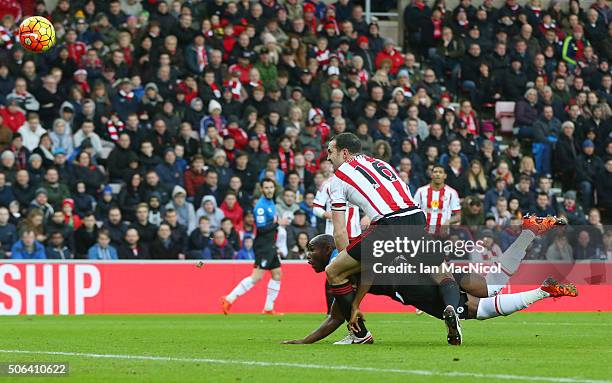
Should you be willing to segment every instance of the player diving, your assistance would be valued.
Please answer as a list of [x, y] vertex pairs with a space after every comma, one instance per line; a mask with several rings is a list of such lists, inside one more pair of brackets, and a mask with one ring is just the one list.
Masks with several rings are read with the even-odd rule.
[[[548, 298], [576, 297], [579, 293], [572, 283], [560, 283], [549, 276], [537, 289], [511, 294], [500, 294], [500, 292], [517, 269], [529, 245], [537, 235], [541, 235], [555, 226], [562, 225], [564, 222], [554, 217], [541, 218], [529, 216], [523, 219], [523, 229], [516, 241], [501, 255], [499, 262], [503, 272], [490, 274], [485, 277], [474, 273], [455, 275], [461, 290], [460, 303], [457, 311], [459, 319], [472, 319], [485, 320], [500, 316], [506, 316], [526, 308], [537, 301]], [[443, 311], [445, 304], [438, 291], [439, 287], [431, 284], [409, 285], [402, 284], [394, 285], [377, 285], [375, 280], [367, 293], [386, 296], [405, 305], [411, 305], [437, 318], [444, 320]], [[307, 245], [307, 260], [316, 273], [323, 272], [329, 264], [333, 263], [337, 252], [334, 246], [334, 238], [330, 235], [322, 234], [313, 238]], [[286, 344], [310, 344], [326, 338], [346, 321], [337, 304], [333, 301], [330, 313], [322, 323], [311, 333], [300, 339], [283, 341]], [[349, 335], [333, 344], [369, 344], [374, 342], [372, 337], [365, 342], [358, 338], [353, 331], [349, 331]], [[350, 280], [359, 283], [359, 276], [353, 275]], [[353, 323], [348, 326], [358, 325]]]

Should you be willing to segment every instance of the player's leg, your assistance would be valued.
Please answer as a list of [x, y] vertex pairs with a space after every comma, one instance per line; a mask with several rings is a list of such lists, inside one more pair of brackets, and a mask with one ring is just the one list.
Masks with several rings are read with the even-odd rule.
[[502, 270], [498, 273], [489, 273], [486, 278], [488, 289], [488, 296], [493, 296], [498, 293], [508, 282], [511, 277], [518, 269], [526, 254], [526, 249], [536, 237], [544, 234], [555, 226], [559, 226], [567, 224], [565, 220], [554, 217], [539, 217], [526, 215], [523, 219], [522, 225], [523, 229], [518, 237], [501, 256], [499, 262]]
[[280, 267], [270, 270], [271, 278], [268, 283], [267, 290], [266, 299], [264, 308], [263, 312], [266, 314], [270, 314], [274, 315], [279, 314], [274, 309], [274, 304], [277, 297], [280, 291], [281, 283], [282, 272]]
[[256, 266], [253, 270], [251, 275], [241, 280], [230, 293], [226, 296], [221, 298], [222, 306], [224, 314], [228, 314], [231, 308], [231, 306], [239, 296], [243, 295], [250, 290], [253, 286], [259, 282], [266, 271]]
[[539, 288], [523, 292], [510, 294], [498, 294], [493, 297], [479, 298], [468, 294], [468, 318], [483, 320], [499, 316], [506, 316], [526, 308], [537, 301], [550, 297], [556, 298], [565, 296], [574, 297], [578, 295], [578, 291], [572, 283], [562, 284], [550, 277], [548, 277]]
[[[330, 286], [329, 291], [334, 298], [345, 320], [350, 321], [352, 309], [352, 304], [355, 297], [355, 292], [352, 285], [349, 280], [348, 277], [361, 271], [361, 265], [359, 261], [347, 253], [344, 249], [338, 255], [325, 269], [328, 282]], [[361, 330], [354, 335], [359, 338], [367, 338], [369, 332], [361, 318], [358, 323]], [[358, 245], [351, 249], [352, 253], [360, 254], [360, 246]]]
[[464, 291], [473, 296], [481, 298], [485, 298], [489, 296], [488, 291], [486, 279], [482, 275], [475, 273], [468, 273], [464, 274], [461, 274], [459, 279], [457, 275], [455, 275], [455, 279], [458, 280], [460, 288]]
[[460, 294], [459, 287], [452, 273], [431, 273], [430, 276], [434, 283], [438, 285], [440, 294], [446, 306], [451, 306], [455, 310], [457, 309], [459, 304], [460, 298]]

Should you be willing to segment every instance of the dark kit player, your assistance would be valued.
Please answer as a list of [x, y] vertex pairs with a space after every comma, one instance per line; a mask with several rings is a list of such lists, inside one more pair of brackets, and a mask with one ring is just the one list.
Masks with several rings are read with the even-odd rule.
[[[578, 293], [573, 283], [561, 284], [549, 277], [536, 289], [513, 294], [500, 294], [488, 297], [488, 287], [484, 277], [478, 274], [457, 275], [462, 290], [458, 310], [458, 316], [462, 319], [476, 319], [483, 320], [501, 316], [506, 316], [521, 310], [542, 299], [549, 298], [557, 298], [565, 296], [576, 297]], [[369, 288], [369, 293], [376, 295], [384, 295], [405, 305], [411, 305], [439, 319], [443, 319], [442, 313], [445, 305], [439, 293], [439, 287], [431, 284], [407, 285], [403, 284], [391, 285], [379, 285], [375, 283]], [[312, 239], [309, 243], [307, 249], [307, 261], [317, 273], [324, 271], [327, 265], [335, 263], [331, 258], [334, 252], [334, 239], [331, 235], [322, 234]], [[331, 334], [344, 323], [344, 317], [335, 301], [331, 309], [331, 313], [320, 326], [302, 339], [284, 341], [285, 344], [307, 344], [317, 342]], [[340, 341], [335, 344], [349, 344], [354, 342], [344, 342]], [[359, 278], [353, 278], [356, 282]]]
[[[383, 161], [361, 154], [361, 142], [358, 137], [350, 133], [341, 133], [332, 139], [328, 146], [328, 157], [336, 170], [330, 184], [335, 245], [339, 252], [334, 262], [325, 268], [328, 283], [336, 304], [354, 332], [356, 343], [362, 343], [362, 339], [371, 339], [371, 334], [365, 329], [359, 308], [359, 304], [367, 292], [372, 278], [368, 265], [373, 259], [371, 244], [374, 238], [393, 242], [399, 235], [405, 235], [405, 229], [410, 228], [411, 233], [417, 240], [425, 235], [426, 220], [423, 212], [412, 199], [407, 185], [402, 182], [394, 168]], [[460, 291], [451, 273], [428, 274], [429, 279], [426, 283], [438, 286], [445, 305], [443, 313], [448, 330], [447, 340], [450, 344], [461, 345], [461, 328], [456, 311], [460, 302]], [[358, 206], [371, 220], [370, 228], [356, 239], [349, 243], [345, 222], [345, 212], [347, 203]], [[444, 262], [442, 254], [423, 254], [411, 261], [439, 265]], [[363, 272], [361, 284], [355, 293], [347, 277], [358, 272]]]
[[281, 279], [281, 265], [279, 256], [275, 244], [278, 225], [274, 197], [276, 185], [275, 181], [269, 178], [265, 178], [261, 183], [262, 195], [256, 204], [254, 209], [255, 221], [257, 230], [253, 248], [255, 256], [255, 262], [253, 271], [251, 275], [243, 279], [228, 295], [221, 298], [222, 307], [224, 314], [228, 314], [232, 305], [238, 297], [244, 294], [260, 281], [266, 271], [270, 271], [271, 275], [267, 288], [267, 294], [263, 313], [273, 315], [282, 315], [274, 310], [274, 303], [280, 291]]

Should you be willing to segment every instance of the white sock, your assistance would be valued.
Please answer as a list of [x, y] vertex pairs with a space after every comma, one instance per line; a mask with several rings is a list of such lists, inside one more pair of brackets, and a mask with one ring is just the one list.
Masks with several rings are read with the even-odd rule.
[[535, 238], [535, 234], [529, 230], [523, 230], [517, 238], [501, 256], [498, 263], [501, 267], [501, 272], [497, 273], [489, 273], [486, 277], [488, 291], [488, 295], [491, 297], [499, 293], [508, 282], [510, 278], [518, 269], [522, 260], [525, 256], [527, 248]]
[[250, 276], [245, 278], [240, 282], [236, 286], [227, 296], [226, 299], [231, 303], [232, 303], [240, 296], [244, 294], [248, 291], [254, 286], [256, 282], [254, 282], [252, 278]]
[[280, 290], [281, 282], [273, 279], [270, 279], [268, 283], [266, 299], [264, 309], [265, 311], [269, 311], [274, 309], [274, 303], [278, 295]]
[[550, 296], [551, 295], [540, 288], [537, 289], [519, 293], [509, 294], [500, 294], [493, 297], [485, 298], [480, 298], [477, 313], [477, 319], [482, 320], [500, 316], [505, 316], [521, 310], [540, 300]]

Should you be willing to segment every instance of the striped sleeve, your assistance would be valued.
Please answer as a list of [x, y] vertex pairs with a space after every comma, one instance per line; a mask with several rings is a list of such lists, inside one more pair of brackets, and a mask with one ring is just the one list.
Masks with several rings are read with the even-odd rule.
[[346, 209], [347, 201], [346, 196], [347, 192], [346, 183], [342, 181], [334, 175], [330, 182], [331, 202], [331, 206], [332, 210], [339, 211], [345, 211]]

